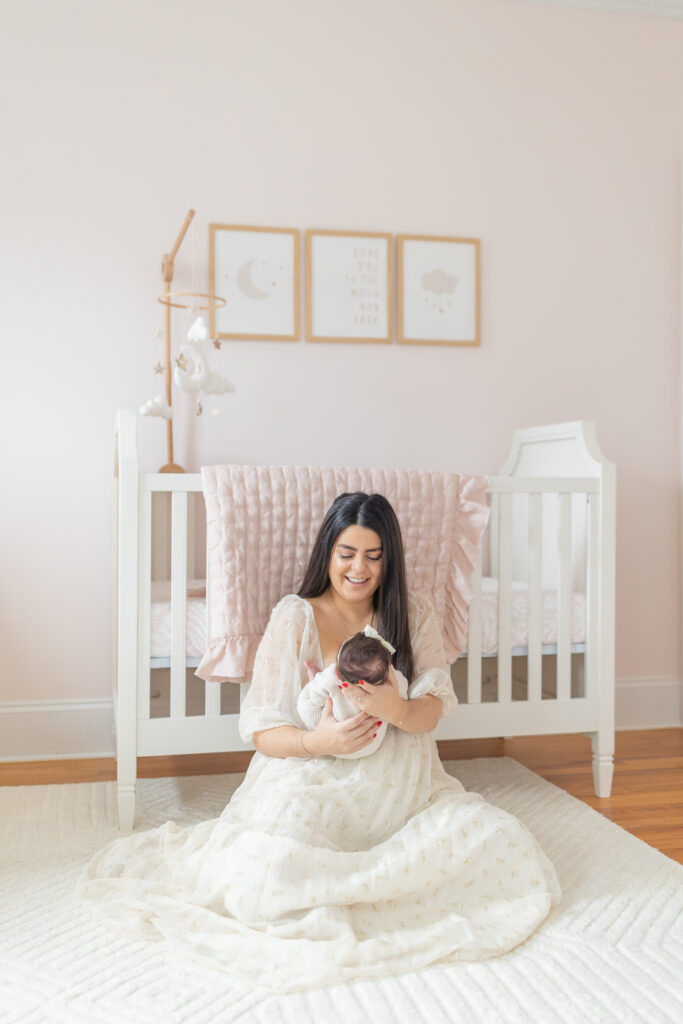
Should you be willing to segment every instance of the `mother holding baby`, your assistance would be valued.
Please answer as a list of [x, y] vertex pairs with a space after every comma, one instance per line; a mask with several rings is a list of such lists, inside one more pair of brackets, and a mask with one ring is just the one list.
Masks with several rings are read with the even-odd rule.
[[[478, 960], [506, 953], [530, 935], [561, 897], [555, 869], [524, 824], [465, 788], [443, 769], [431, 731], [457, 705], [436, 617], [428, 598], [407, 591], [401, 531], [393, 508], [383, 495], [359, 493], [338, 496], [322, 521], [299, 593], [284, 597], [273, 611], [256, 656], [252, 681], [240, 713], [240, 735], [257, 747], [244, 781], [219, 818], [183, 831], [172, 823], [116, 841], [89, 863], [79, 889], [135, 938], [165, 938], [184, 952], [233, 976], [236, 983], [287, 991], [363, 977], [402, 973], [441, 961]], [[298, 704], [303, 686], [336, 663], [340, 645], [369, 625], [394, 651], [383, 684], [336, 681], [314, 727], [306, 728]]]

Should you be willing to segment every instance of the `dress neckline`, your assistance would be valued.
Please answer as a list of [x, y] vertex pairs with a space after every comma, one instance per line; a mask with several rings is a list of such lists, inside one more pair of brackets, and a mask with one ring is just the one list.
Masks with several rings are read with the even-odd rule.
[[[304, 598], [299, 598], [304, 602], [308, 609], [313, 625], [317, 645], [320, 657], [321, 670], [329, 666], [324, 664], [324, 660], [320, 638], [320, 634], [315, 613], [315, 609], [308, 599]], [[374, 609], [371, 620], [371, 625], [375, 618]], [[333, 660], [330, 665], [335, 663]]]

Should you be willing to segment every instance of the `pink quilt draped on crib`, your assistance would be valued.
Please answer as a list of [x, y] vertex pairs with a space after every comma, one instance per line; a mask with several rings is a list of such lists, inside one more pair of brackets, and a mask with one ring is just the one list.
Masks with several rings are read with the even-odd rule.
[[206, 510], [211, 642], [195, 674], [209, 682], [242, 681], [251, 674], [256, 651], [274, 605], [286, 594], [298, 591], [312, 547], [327, 509], [341, 492], [383, 493], [395, 509], [403, 534], [408, 588], [429, 596], [437, 615], [448, 660], [453, 662], [466, 647], [467, 609], [471, 598], [470, 579], [490, 513], [485, 498], [488, 477], [427, 471], [308, 467], [223, 465], [201, 468]]

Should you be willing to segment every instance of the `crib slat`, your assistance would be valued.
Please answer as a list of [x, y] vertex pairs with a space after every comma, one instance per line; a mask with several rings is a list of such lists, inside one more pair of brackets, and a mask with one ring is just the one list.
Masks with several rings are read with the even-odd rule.
[[467, 652], [467, 704], [481, 703], [482, 663], [482, 620], [481, 587], [482, 573], [481, 556], [472, 574], [470, 582], [473, 596], [469, 606]]
[[[205, 714], [208, 716], [216, 716], [221, 714], [221, 694], [222, 684], [218, 683], [205, 682]], [[209, 561], [209, 549], [207, 543], [206, 550], [205, 583], [206, 587], [206, 600], [205, 604], [206, 624], [206, 648], [210, 647], [211, 639], [211, 603], [210, 584]]]
[[205, 682], [205, 714], [209, 716], [221, 715], [221, 689], [223, 684], [215, 682]]
[[558, 494], [558, 553], [559, 559], [557, 639], [557, 699], [568, 700], [571, 696], [571, 601], [572, 579], [572, 548], [571, 525], [572, 497], [570, 493]]
[[585, 678], [585, 696], [592, 698], [597, 698], [599, 691], [598, 667], [599, 663], [599, 576], [600, 567], [599, 536], [599, 496], [588, 495], [587, 500], [588, 504], [587, 515], [587, 575], [586, 588], [587, 594], [586, 627]]
[[185, 717], [186, 663], [186, 606], [187, 584], [187, 491], [174, 491], [172, 495], [171, 554], [171, 629], [170, 718]]
[[540, 702], [542, 698], [542, 534], [543, 527], [542, 516], [543, 499], [540, 493], [529, 494], [528, 526], [529, 530], [528, 559], [528, 620], [527, 697], [530, 702]]
[[187, 535], [187, 568], [188, 576], [191, 580], [196, 578], [195, 564], [195, 557], [196, 541], [195, 537], [196, 525], [195, 521], [196, 503], [196, 494], [191, 492], [188, 495], [188, 512]]
[[512, 580], [512, 541], [513, 537], [512, 522], [512, 493], [501, 493], [499, 497], [499, 536], [498, 571], [498, 703], [511, 703], [512, 658], [511, 653]]
[[151, 625], [151, 572], [152, 496], [150, 492], [139, 492], [138, 591], [138, 657], [137, 680], [137, 719], [148, 719], [150, 715], [150, 686], [151, 678], [150, 655]]

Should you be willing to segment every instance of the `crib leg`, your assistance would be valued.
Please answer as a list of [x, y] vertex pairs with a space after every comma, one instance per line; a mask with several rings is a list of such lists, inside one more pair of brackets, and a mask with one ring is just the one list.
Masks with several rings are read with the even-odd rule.
[[595, 793], [600, 798], [608, 798], [611, 794], [614, 769], [614, 734], [595, 732], [589, 734], [593, 753], [593, 761], [592, 765]]
[[119, 812], [119, 829], [122, 831], [132, 831], [135, 820], [135, 778], [132, 782], [121, 779], [121, 772], [119, 772], [119, 776], [117, 784], [117, 801]]
[[128, 693], [128, 688], [123, 686], [120, 681], [118, 698], [119, 702], [116, 736], [117, 788], [118, 821], [120, 831], [132, 831], [134, 827], [137, 776], [137, 751], [135, 690]]
[[131, 832], [134, 827], [137, 777], [137, 759], [134, 743], [129, 735], [125, 740], [118, 736], [117, 751], [117, 793], [118, 821], [120, 831]]
[[117, 787], [118, 821], [120, 831], [132, 831], [134, 826], [135, 810], [136, 788], [135, 783], [126, 783], [119, 781]]

